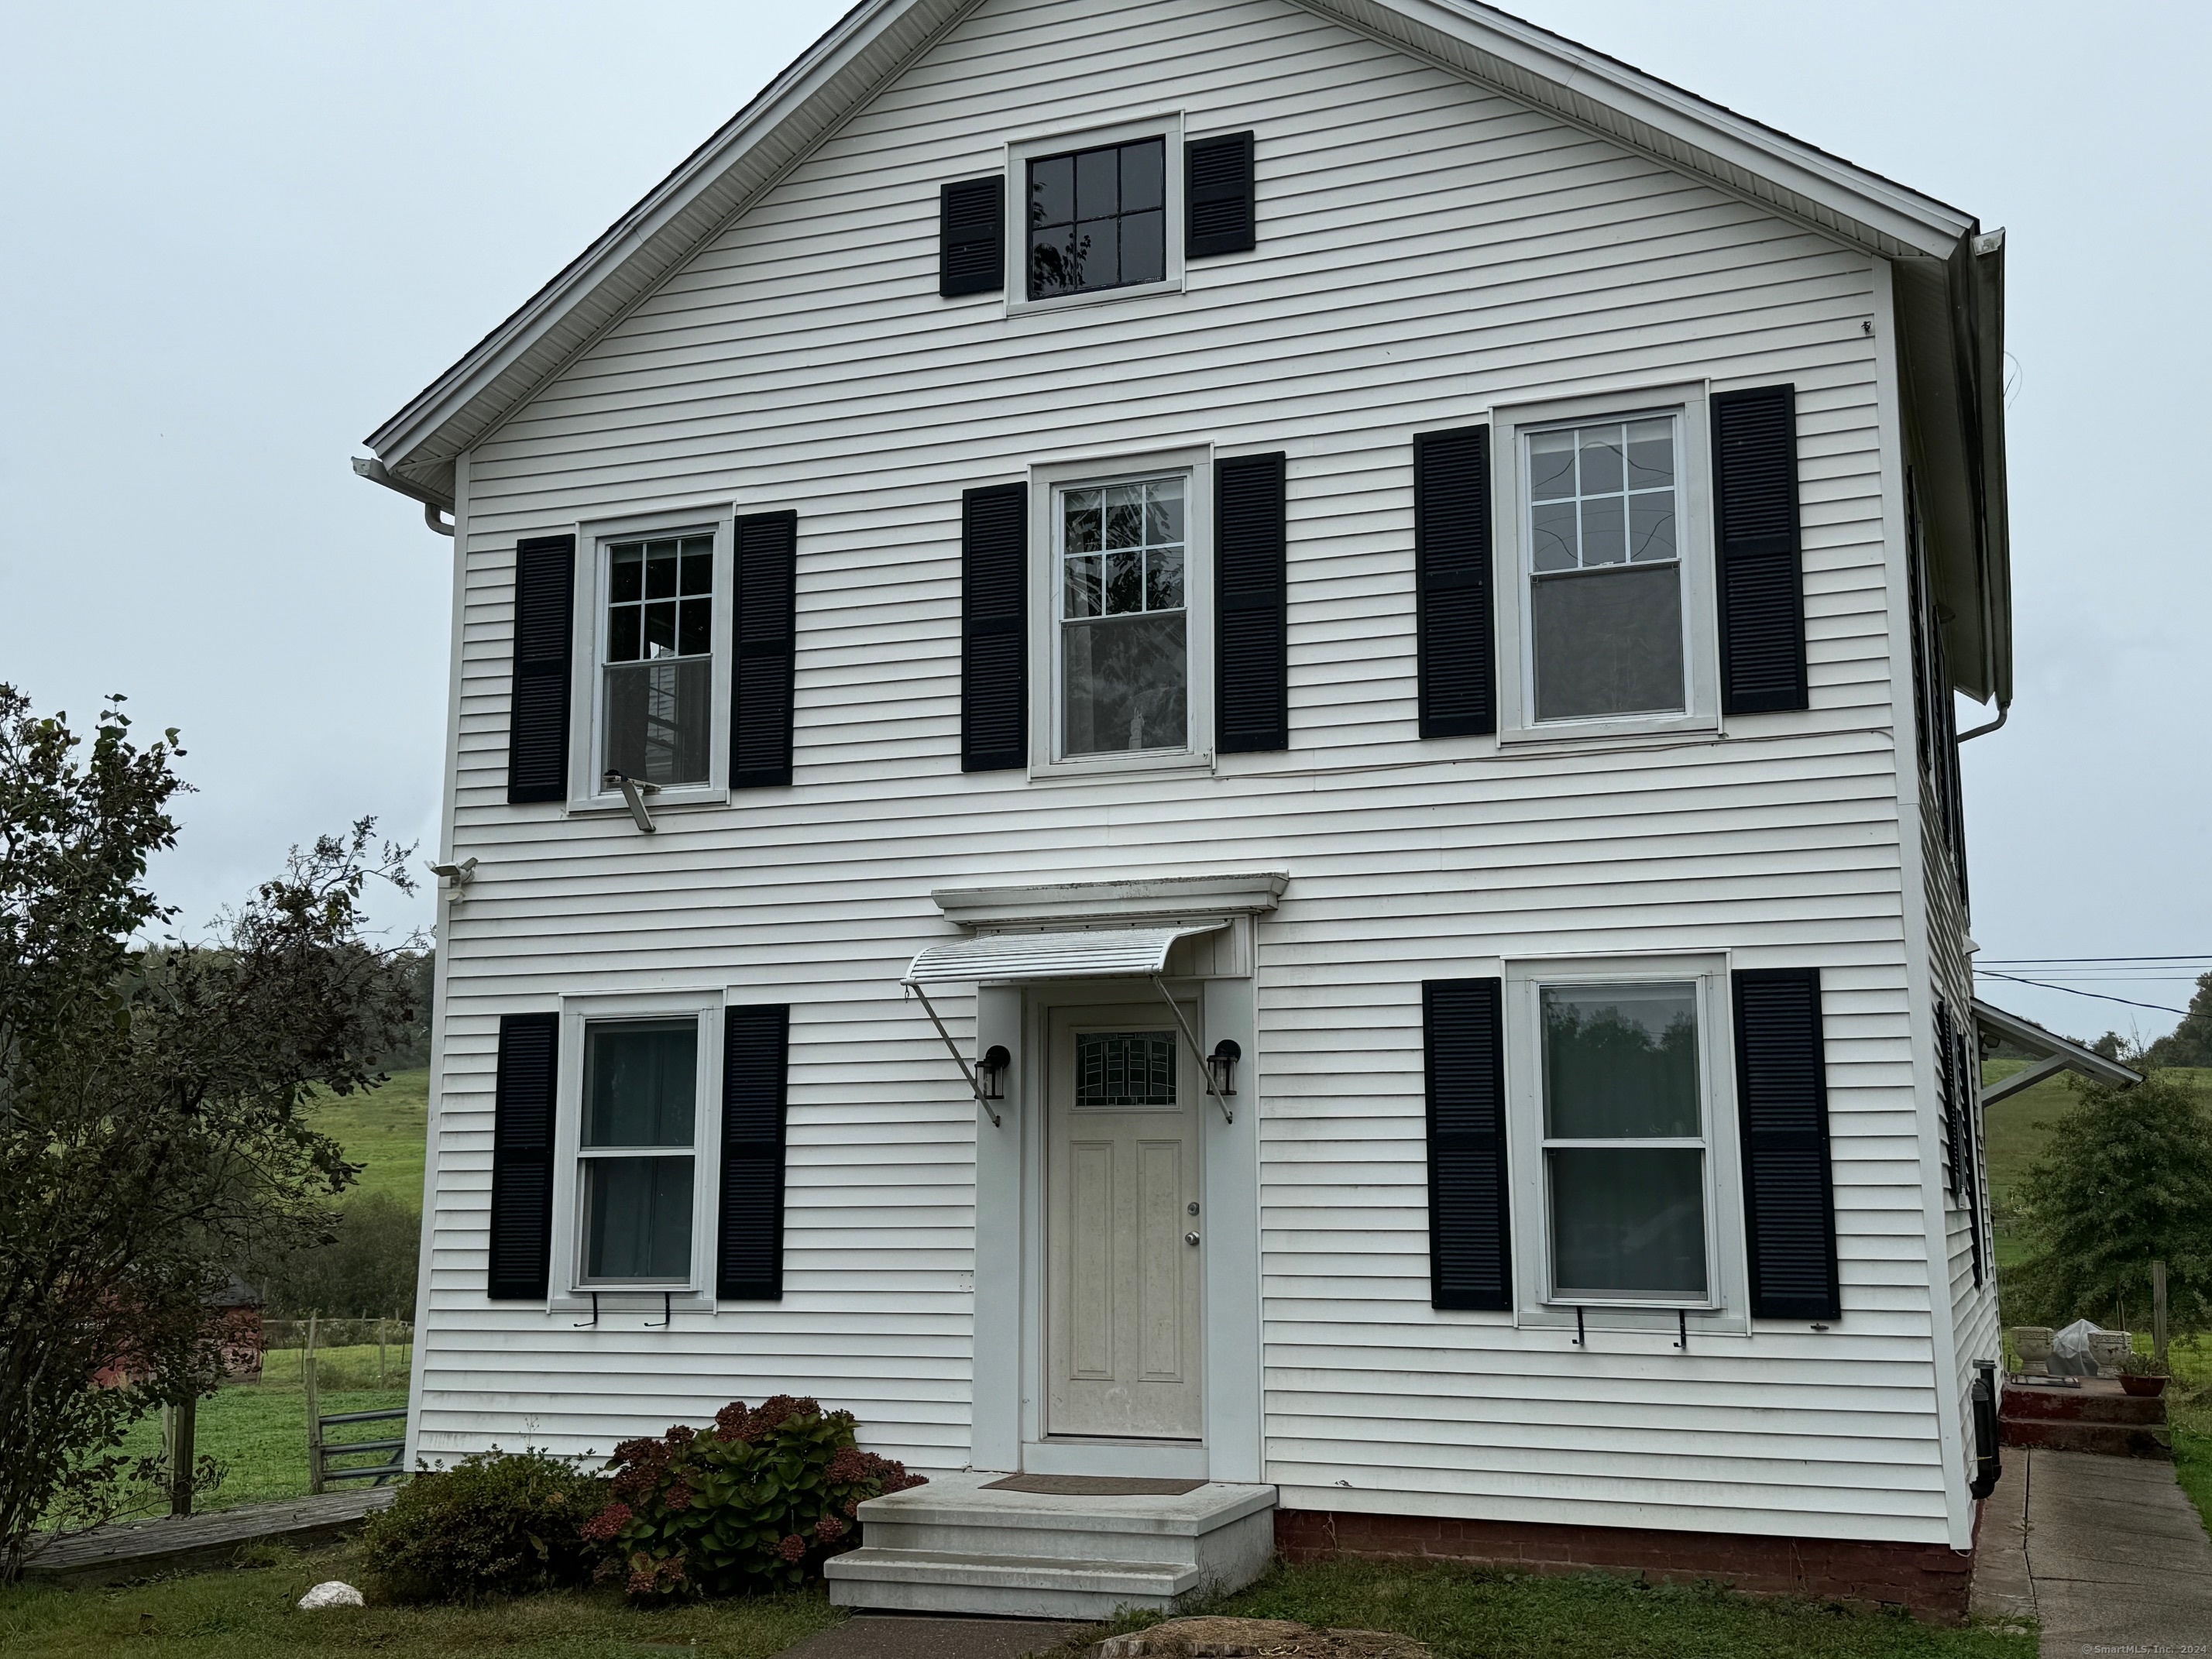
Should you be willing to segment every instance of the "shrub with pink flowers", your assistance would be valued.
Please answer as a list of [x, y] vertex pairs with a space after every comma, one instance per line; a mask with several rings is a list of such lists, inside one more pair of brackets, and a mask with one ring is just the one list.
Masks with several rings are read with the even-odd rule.
[[823, 1559], [858, 1543], [858, 1506], [867, 1498], [924, 1484], [899, 1462], [860, 1449], [851, 1413], [823, 1411], [815, 1400], [778, 1395], [750, 1410], [742, 1401], [726, 1407], [705, 1431], [678, 1424], [659, 1437], [631, 1440], [618, 1446], [609, 1466], [611, 1500], [580, 1528], [588, 1547], [605, 1553], [598, 1577], [622, 1583], [634, 1600], [649, 1601], [796, 1588], [818, 1574]]

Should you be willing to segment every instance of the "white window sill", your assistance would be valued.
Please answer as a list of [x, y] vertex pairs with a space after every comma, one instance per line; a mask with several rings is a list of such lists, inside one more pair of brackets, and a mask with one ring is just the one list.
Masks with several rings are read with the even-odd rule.
[[[727, 805], [729, 790], [708, 785], [666, 789], [642, 798], [649, 813], [657, 816], [665, 810]], [[622, 794], [615, 793], [571, 800], [566, 810], [569, 817], [628, 817], [630, 811]]]
[[1007, 319], [1037, 319], [1073, 311], [1085, 311], [1097, 306], [1146, 301], [1169, 301], [1185, 291], [1185, 280], [1180, 273], [1156, 281], [1035, 299], [1010, 294], [1005, 303]]
[[1061, 760], [1031, 769], [1029, 781], [1033, 783], [1077, 782], [1101, 778], [1162, 777], [1206, 775], [1214, 771], [1214, 757], [1165, 751], [1139, 751], [1133, 753]]
[[1690, 736], [1720, 737], [1720, 722], [1709, 714], [1688, 714], [1562, 720], [1500, 729], [1497, 739], [1501, 747], [1558, 746]]
[[548, 1297], [548, 1313], [582, 1314], [587, 1319], [593, 1310], [592, 1296], [596, 1293], [601, 1318], [643, 1315], [657, 1319], [662, 1312], [665, 1295], [672, 1312], [714, 1312], [716, 1299], [690, 1286], [653, 1288], [635, 1285], [583, 1287]]

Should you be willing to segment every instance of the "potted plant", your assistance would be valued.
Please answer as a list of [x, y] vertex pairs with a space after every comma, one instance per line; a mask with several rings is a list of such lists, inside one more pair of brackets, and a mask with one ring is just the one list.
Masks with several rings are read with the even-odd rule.
[[2124, 1393], [2131, 1396], [2154, 1397], [2161, 1395], [2170, 1377], [2170, 1369], [2166, 1362], [2151, 1356], [2130, 1352], [2120, 1358], [2118, 1367], [2118, 1379]]

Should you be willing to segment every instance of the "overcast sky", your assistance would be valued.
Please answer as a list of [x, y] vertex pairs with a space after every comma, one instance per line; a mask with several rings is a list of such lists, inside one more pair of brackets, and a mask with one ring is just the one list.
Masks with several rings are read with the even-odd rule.
[[[289, 845], [364, 813], [434, 848], [447, 667], [450, 548], [405, 501], [352, 477], [362, 436], [476, 341], [703, 139], [843, 9], [842, 0], [629, 3], [0, 3], [0, 677], [82, 720], [116, 690], [146, 728], [182, 727], [191, 781], [181, 847], [156, 866], [160, 887], [198, 925], [275, 866]], [[2008, 727], [1966, 750], [1977, 935], [1984, 960], [2212, 953], [2207, 658], [2212, 648], [2207, 295], [2212, 9], [2199, 5], [1731, 3], [1702, 0], [1520, 0], [1519, 14], [2006, 227], [2015, 392], [2009, 416], [2019, 696]], [[2024, 987], [1986, 985], [1994, 998], [2064, 1031], [2164, 1031], [2172, 1015]], [[2154, 970], [2088, 989], [2179, 1008], [2190, 989]], [[429, 920], [421, 900], [381, 907], [401, 927]]]

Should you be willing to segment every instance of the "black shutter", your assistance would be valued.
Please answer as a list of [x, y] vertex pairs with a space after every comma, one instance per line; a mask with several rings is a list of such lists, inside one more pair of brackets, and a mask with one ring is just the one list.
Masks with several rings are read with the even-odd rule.
[[1819, 974], [1815, 969], [1737, 970], [1732, 976], [1753, 1315], [1759, 1317], [1825, 1321], [1841, 1316], [1826, 1095], [1824, 1031]]
[[1194, 258], [1249, 251], [1255, 246], [1253, 132], [1246, 131], [1188, 142], [1186, 146], [1186, 257]]
[[1027, 485], [1012, 483], [968, 489], [963, 495], [962, 529], [962, 768], [966, 772], [1020, 769], [1027, 764], [1026, 573]]
[[1808, 707], [1800, 550], [1800, 528], [1793, 386], [1779, 386], [1716, 394], [1711, 402], [1723, 712], [1731, 714], [1802, 709]]
[[1285, 455], [1280, 453], [1218, 460], [1215, 467], [1218, 750], [1223, 752], [1271, 750], [1288, 748], [1286, 616]]
[[490, 1299], [544, 1300], [548, 1294], [552, 1194], [554, 1129], [558, 1073], [559, 1015], [549, 1012], [501, 1016], [500, 1023], [495, 1091], [487, 1291]]
[[788, 1006], [732, 1006], [725, 1009], [720, 1226], [717, 1255], [717, 1297], [723, 1299], [774, 1300], [781, 1299], [788, 1018]]
[[1962, 1200], [1969, 1219], [1972, 1282], [1978, 1289], [1984, 1284], [1985, 1270], [1980, 1192], [1980, 1146], [1978, 1100], [1971, 1065], [1972, 1048], [1968, 1030], [1961, 1030], [1954, 1037], [1960, 1100], [1959, 1121]]
[[1502, 1031], [1502, 981], [1495, 977], [1425, 981], [1423, 999], [1432, 1305], [1442, 1310], [1511, 1310], [1512, 1298]]
[[1946, 1190], [1955, 1200], [1963, 1191], [1961, 1172], [1961, 1139], [1959, 1130], [1956, 1085], [1954, 1079], [1955, 1049], [1953, 1026], [1948, 1006], [1939, 995], [1935, 1003], [1936, 1063]]
[[1414, 437], [1415, 542], [1419, 645], [1419, 731], [1424, 738], [1492, 733], [1496, 726], [1488, 427], [1475, 426], [1418, 434]]
[[507, 799], [512, 803], [562, 801], [567, 799], [575, 538], [567, 535], [521, 540], [517, 544], [514, 585], [514, 637], [510, 716]]
[[945, 297], [1000, 291], [1004, 286], [1005, 188], [1003, 176], [994, 176], [944, 184], [940, 197], [939, 292]]
[[740, 517], [736, 521], [731, 781], [732, 788], [784, 785], [792, 782], [796, 554], [796, 514], [788, 511]]

